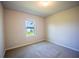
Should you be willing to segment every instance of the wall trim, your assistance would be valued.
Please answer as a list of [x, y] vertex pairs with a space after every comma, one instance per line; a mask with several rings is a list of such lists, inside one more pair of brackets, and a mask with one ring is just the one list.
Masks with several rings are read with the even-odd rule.
[[[75, 48], [69, 47], [68, 46], [54, 42], [51, 42], [51, 43], [54, 43], [54, 44], [76, 51], [76, 52], [79, 52], [79, 50]], [[50, 41], [49, 41], [50, 42]]]
[[3, 57], [4, 58], [6, 50], [4, 48]]
[[7, 50], [11, 50], [17, 48], [24, 47], [22, 46], [27, 46], [33, 44], [44, 41], [46, 40], [44, 39], [42, 40], [41, 40], [29, 43], [20, 45], [13, 47], [5, 49], [7, 52]]

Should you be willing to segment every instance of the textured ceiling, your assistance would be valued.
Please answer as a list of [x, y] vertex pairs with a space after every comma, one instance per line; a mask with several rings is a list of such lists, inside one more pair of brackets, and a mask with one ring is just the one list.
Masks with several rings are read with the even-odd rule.
[[79, 5], [79, 4], [78, 0], [77, 2], [73, 1], [63, 1], [65, 2], [61, 1], [60, 2], [56, 1], [50, 1], [50, 5], [46, 7], [45, 5], [45, 7], [38, 3], [41, 1], [7, 1], [5, 2], [4, 0], [3, 5], [5, 8], [14, 9], [15, 10], [24, 12], [29, 13], [35, 15], [42, 16], [43, 17], [47, 17], [48, 16], [56, 13], [64, 10], [75, 6], [78, 5]]

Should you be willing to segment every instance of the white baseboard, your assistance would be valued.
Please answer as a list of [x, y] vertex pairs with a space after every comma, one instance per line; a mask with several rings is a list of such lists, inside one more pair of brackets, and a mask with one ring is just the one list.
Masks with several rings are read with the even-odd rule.
[[[79, 50], [75, 48], [70, 47], [65, 45], [54, 42], [53, 43], [58, 45], [61, 46], [68, 48], [75, 51], [79, 52]], [[51, 43], [52, 43], [52, 42], [51, 41]]]
[[68, 48], [75, 51], [79, 52], [79, 50], [68, 46], [61, 44], [60, 44], [53, 42], [54, 43], [61, 46]]
[[33, 42], [27, 44], [23, 44], [12, 47], [6, 49], [4, 50], [9, 50], [21, 47], [32, 44], [40, 42], [45, 40], [46, 39], [42, 40], [41, 40]]
[[4, 48], [3, 57], [4, 58], [6, 50]]

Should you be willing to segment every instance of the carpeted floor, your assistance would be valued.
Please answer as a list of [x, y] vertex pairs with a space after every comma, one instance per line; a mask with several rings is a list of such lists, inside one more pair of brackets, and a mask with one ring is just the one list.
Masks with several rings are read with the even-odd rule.
[[79, 52], [74, 51], [70, 49], [66, 48], [63, 47], [49, 42], [38, 42], [40, 43], [33, 44], [31, 45], [18, 48], [7, 51], [6, 50], [5, 58], [78, 58], [79, 56]]

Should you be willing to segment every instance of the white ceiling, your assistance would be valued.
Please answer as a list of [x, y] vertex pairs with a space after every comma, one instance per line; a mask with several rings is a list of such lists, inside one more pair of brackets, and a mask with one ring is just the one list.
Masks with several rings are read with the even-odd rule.
[[52, 5], [45, 7], [39, 4], [39, 1], [5, 1], [4, 0], [3, 5], [5, 8], [14, 9], [15, 10], [24, 12], [29, 13], [35, 15], [42, 16], [43, 17], [47, 17], [48, 16], [56, 13], [64, 10], [75, 6], [78, 5], [79, 5], [79, 4], [78, 0], [77, 2], [73, 1], [63, 1], [65, 2], [61, 1], [60, 2], [56, 1], [51, 1], [50, 0], [51, 4]]

